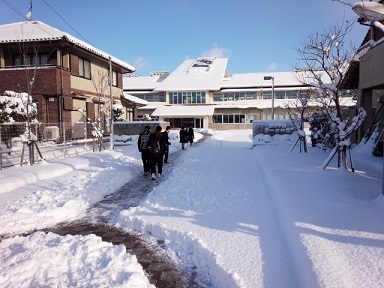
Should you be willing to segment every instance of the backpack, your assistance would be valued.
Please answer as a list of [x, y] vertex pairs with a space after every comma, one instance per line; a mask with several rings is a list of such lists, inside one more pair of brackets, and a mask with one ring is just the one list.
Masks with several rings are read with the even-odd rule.
[[150, 149], [149, 148], [148, 144], [149, 136], [151, 135], [147, 134], [141, 134], [139, 146], [139, 149], [144, 150]]
[[159, 154], [161, 153], [161, 149], [160, 142], [158, 139], [153, 146], [152, 148], [151, 146], [151, 153], [154, 154]]
[[150, 149], [150, 153], [153, 154], [161, 154], [163, 152], [162, 149], [160, 141], [162, 138], [163, 137], [161, 133], [159, 137], [154, 134], [152, 134], [152, 137], [154, 137], [154, 139], [151, 139], [151, 141], [150, 145], [151, 145]]

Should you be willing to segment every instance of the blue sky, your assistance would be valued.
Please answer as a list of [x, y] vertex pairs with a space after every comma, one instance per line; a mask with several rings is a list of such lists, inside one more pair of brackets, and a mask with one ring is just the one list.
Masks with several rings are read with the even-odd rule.
[[[275, 71], [290, 71], [297, 62], [298, 55], [295, 48], [299, 48], [301, 44], [310, 34], [324, 31], [346, 19], [350, 21], [355, 20], [357, 17], [350, 7], [331, 0], [200, 0], [165, 0], [161, 1], [149, 0], [109, 0], [33, 0], [33, 11], [32, 18], [67, 32], [136, 67], [138, 75], [148, 75], [152, 71], [166, 71], [171, 72], [181, 64], [185, 59], [203, 56], [229, 57], [228, 69], [230, 74]], [[0, 24], [24, 21], [29, 9], [29, 0], [0, 0]], [[355, 23], [349, 40], [359, 46], [368, 29], [368, 27]], [[358, 1], [344, 0], [352, 4]]]

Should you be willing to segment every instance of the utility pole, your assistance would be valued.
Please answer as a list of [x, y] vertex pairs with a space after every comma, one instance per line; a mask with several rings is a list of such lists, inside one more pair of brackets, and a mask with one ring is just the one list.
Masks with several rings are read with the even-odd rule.
[[110, 147], [113, 151], [114, 147], [114, 127], [113, 110], [113, 105], [112, 86], [112, 63], [110, 55], [109, 57], [109, 77], [110, 95]]

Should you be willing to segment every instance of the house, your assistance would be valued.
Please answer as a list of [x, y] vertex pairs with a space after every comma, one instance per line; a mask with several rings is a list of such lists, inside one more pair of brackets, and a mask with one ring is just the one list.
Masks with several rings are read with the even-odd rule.
[[[373, 136], [376, 140], [373, 155], [382, 156], [383, 143], [382, 136], [384, 132], [384, 71], [383, 67], [384, 63], [384, 14], [379, 11], [384, 11], [383, 1], [377, 1], [375, 2], [368, 2], [356, 3], [353, 9], [361, 16], [358, 21], [362, 24], [369, 27], [368, 31], [364, 39], [354, 60], [350, 65], [347, 73], [342, 84], [344, 89], [356, 89], [357, 103], [357, 107], [363, 107], [367, 114], [366, 120], [363, 123], [358, 132], [358, 140], [366, 142]], [[360, 8], [372, 10], [359, 12], [356, 5], [360, 5]], [[376, 15], [381, 16], [382, 16], [376, 19]]]
[[[226, 129], [234, 129], [251, 128], [253, 120], [268, 120], [272, 118], [277, 119], [290, 119], [285, 105], [297, 101], [298, 96], [310, 92], [310, 87], [299, 81], [302, 72], [275, 72], [236, 74], [230, 76], [227, 70], [228, 58], [200, 57], [201, 58], [185, 60], [173, 73], [162, 72], [153, 73], [149, 76], [123, 76], [123, 89], [125, 94], [133, 95], [144, 100], [148, 101], [148, 105], [138, 109], [138, 117], [148, 114], [160, 120], [169, 121], [172, 127], [178, 127], [190, 125], [197, 128]], [[350, 100], [348, 105], [356, 105]]]
[[[88, 117], [92, 122], [98, 121], [105, 126], [108, 121], [111, 109], [111, 104], [117, 107], [123, 107], [124, 118], [133, 118], [137, 107], [147, 104], [140, 99], [134, 98], [126, 99], [123, 95], [123, 74], [135, 71], [134, 67], [67, 33], [59, 30], [39, 21], [22, 22], [0, 25], [0, 93], [9, 90], [20, 92], [26, 92], [32, 95], [33, 101], [37, 103], [38, 111], [38, 118], [39, 122], [60, 126], [65, 123], [67, 129], [71, 130], [72, 138], [76, 138], [76, 123], [86, 123]], [[112, 87], [108, 86], [111, 78]], [[140, 101], [136, 104], [135, 99]]]

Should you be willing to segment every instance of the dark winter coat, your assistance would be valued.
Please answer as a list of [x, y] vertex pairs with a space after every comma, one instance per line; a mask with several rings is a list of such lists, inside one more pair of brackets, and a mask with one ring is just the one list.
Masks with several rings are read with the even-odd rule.
[[171, 142], [169, 140], [169, 136], [167, 131], [163, 131], [165, 132], [162, 132], [163, 139], [165, 144], [165, 146], [167, 146], [171, 145]]
[[194, 140], [194, 131], [192, 127], [189, 127], [187, 132], [186, 132], [188, 135], [188, 141], [192, 143]]
[[157, 156], [155, 155], [161, 155], [164, 153], [164, 149], [165, 145], [164, 139], [161, 132], [154, 132], [156, 133], [152, 133], [149, 138], [149, 146], [151, 155]]
[[179, 133], [180, 143], [187, 143], [188, 141], [188, 134], [186, 130], [182, 129], [181, 129]]

